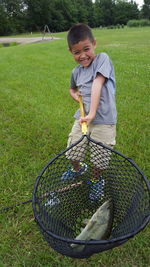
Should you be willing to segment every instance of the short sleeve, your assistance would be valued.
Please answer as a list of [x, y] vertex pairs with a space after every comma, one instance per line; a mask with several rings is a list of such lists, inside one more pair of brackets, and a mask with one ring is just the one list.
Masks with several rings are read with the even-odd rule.
[[105, 78], [109, 79], [112, 71], [112, 63], [109, 57], [106, 53], [100, 53], [97, 57], [94, 63], [95, 67], [94, 68], [94, 80], [96, 77], [97, 73], [98, 73], [102, 74]]
[[75, 73], [74, 69], [71, 74], [70, 83], [70, 88], [77, 88], [76, 81], [75, 83], [75, 78], [74, 71]]

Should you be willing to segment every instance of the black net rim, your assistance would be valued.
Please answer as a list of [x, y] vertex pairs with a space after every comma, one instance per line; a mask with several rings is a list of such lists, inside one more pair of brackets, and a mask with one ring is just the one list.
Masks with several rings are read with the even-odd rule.
[[47, 230], [46, 229], [42, 223], [41, 223], [39, 219], [36, 215], [34, 203], [34, 196], [33, 198], [33, 207], [35, 218], [36, 221], [40, 228], [47, 234], [56, 239], [60, 241], [67, 242], [68, 244], [75, 243], [73, 244], [86, 245], [106, 245], [113, 244], [123, 241], [121, 242], [125, 242], [129, 239], [133, 237], [144, 229], [149, 222], [150, 220], [150, 215], [148, 215], [141, 226], [136, 230], [127, 235], [125, 235], [121, 237], [111, 239], [107, 240], [96, 240], [84, 241], [72, 239], [66, 238], [64, 238], [53, 233]]
[[132, 164], [138, 171], [142, 176], [150, 196], [150, 184], [146, 177], [145, 176], [142, 171], [132, 159], [128, 157], [114, 149], [107, 146], [99, 142], [97, 142], [88, 136], [87, 135], [83, 135], [78, 141], [71, 146], [55, 156], [54, 158], [49, 161], [47, 165], [43, 168], [37, 179], [35, 183], [32, 199], [33, 212], [34, 212], [35, 219], [40, 228], [47, 234], [52, 237], [60, 241], [66, 242], [70, 244], [72, 243], [82, 245], [105, 245], [114, 244], [120, 241], [125, 242], [130, 238], [134, 237], [135, 235], [144, 229], [149, 222], [150, 220], [150, 211], [149, 214], [144, 218], [143, 219], [142, 224], [136, 229], [130, 233], [117, 238], [113, 238], [108, 240], [96, 240], [84, 241], [66, 238], [57, 235], [52, 232], [48, 231], [45, 227], [41, 222], [39, 217], [37, 216], [36, 205], [36, 194], [39, 182], [41, 177], [50, 164], [54, 161], [61, 155], [68, 151], [70, 148], [75, 146], [82, 141], [83, 138], [86, 138], [96, 144], [99, 144], [111, 151], [119, 155], [124, 158]]

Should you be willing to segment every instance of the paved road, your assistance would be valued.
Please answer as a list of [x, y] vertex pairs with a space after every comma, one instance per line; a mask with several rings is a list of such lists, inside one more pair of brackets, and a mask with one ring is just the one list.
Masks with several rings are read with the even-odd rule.
[[61, 38], [49, 37], [44, 37], [46, 38], [40, 37], [36, 37], [22, 38], [18, 38], [4, 37], [0, 37], [0, 43], [6, 44], [9, 43], [15, 42], [19, 44], [25, 44], [29, 43], [42, 42], [50, 41], [58, 39], [59, 39]]

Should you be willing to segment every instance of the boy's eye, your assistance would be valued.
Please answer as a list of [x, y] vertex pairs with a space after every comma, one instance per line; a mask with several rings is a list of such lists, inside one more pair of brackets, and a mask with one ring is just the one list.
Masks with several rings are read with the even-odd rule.
[[73, 51], [74, 56], [76, 56], [80, 54], [80, 52], [79, 51], [75, 51], [74, 53]]
[[90, 50], [90, 47], [85, 47], [80, 51], [76, 50], [78, 51], [73, 51], [74, 56], [75, 55], [79, 55], [82, 51], [87, 52]]
[[73, 52], [74, 55], [79, 55], [80, 52], [78, 51]]

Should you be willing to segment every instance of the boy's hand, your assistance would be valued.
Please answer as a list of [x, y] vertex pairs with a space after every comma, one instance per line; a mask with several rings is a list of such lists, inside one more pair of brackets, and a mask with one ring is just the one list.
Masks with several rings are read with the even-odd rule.
[[70, 94], [73, 99], [78, 102], [79, 102], [79, 100], [80, 92], [75, 90], [71, 88], [70, 89]]
[[87, 116], [83, 117], [81, 117], [79, 121], [81, 125], [83, 122], [86, 122], [88, 126], [90, 123], [91, 123], [95, 116], [91, 116], [89, 113]]

